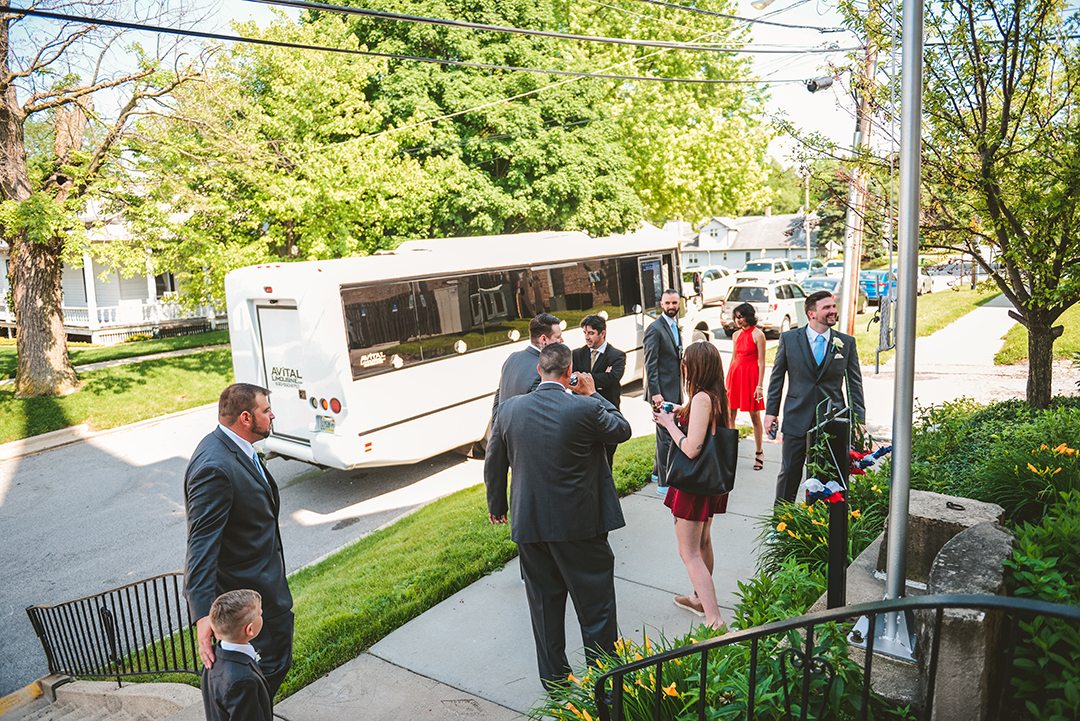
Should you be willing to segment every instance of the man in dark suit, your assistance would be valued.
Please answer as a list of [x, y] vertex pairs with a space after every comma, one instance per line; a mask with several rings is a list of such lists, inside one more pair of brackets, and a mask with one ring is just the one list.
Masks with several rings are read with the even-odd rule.
[[[571, 670], [566, 657], [564, 620], [566, 597], [569, 592], [579, 619], [586, 656], [592, 662], [599, 652], [613, 653], [617, 632], [613, 555], [606, 534], [625, 525], [619, 500], [605, 456], [604, 444], [625, 442], [631, 435], [630, 425], [617, 409], [596, 393], [591, 378], [582, 375], [570, 394], [571, 352], [567, 346], [553, 342], [540, 351], [539, 366], [542, 381], [535, 392], [505, 401], [490, 440], [484, 470], [490, 520], [494, 525], [512, 519], [512, 539], [517, 543], [537, 652], [540, 679], [547, 690], [566, 680]], [[507, 471], [513, 468], [513, 487], [507, 504]]]
[[280, 500], [277, 486], [251, 444], [269, 436], [273, 417], [266, 389], [250, 384], [233, 384], [224, 390], [219, 400], [218, 427], [201, 441], [190, 460], [185, 476], [185, 495], [188, 533], [184, 593], [196, 624], [200, 658], [208, 668], [215, 662], [208, 614], [214, 599], [228, 590], [253, 589], [262, 596], [264, 628], [252, 644], [260, 655], [260, 664], [273, 697], [291, 665], [293, 634], [292, 598], [287, 582], [278, 519]]
[[[677, 291], [669, 289], [662, 294], [661, 301], [662, 314], [647, 327], [644, 334], [643, 345], [645, 368], [643, 398], [654, 406], [665, 401], [680, 404], [682, 391], [681, 361], [682, 347], [682, 337], [677, 322], [680, 305], [680, 297]], [[670, 434], [658, 424], [656, 430], [656, 451], [654, 469], [660, 495], [666, 495], [667, 458], [671, 442]]]
[[536, 389], [540, 382], [540, 377], [537, 371], [537, 363], [540, 352], [548, 343], [562, 343], [561, 320], [554, 315], [542, 313], [530, 320], [530, 345], [524, 349], [508, 356], [501, 369], [499, 386], [495, 393], [489, 429], [494, 427], [497, 417], [500, 404], [511, 397], [528, 393]]
[[[781, 467], [777, 482], [776, 495], [778, 500], [794, 501], [802, 480], [806, 456], [807, 433], [818, 423], [818, 416], [825, 413], [824, 399], [830, 400], [833, 412], [850, 404], [856, 422], [864, 423], [865, 413], [860, 365], [854, 337], [831, 330], [839, 318], [835, 299], [828, 291], [819, 291], [809, 295], [804, 303], [809, 326], [791, 330], [781, 335], [769, 384], [764, 427], [770, 430], [776, 422], [786, 376], [789, 385], [784, 406], [782, 433], [783, 446]], [[848, 390], [848, 397], [845, 403], [845, 385]]]
[[[620, 409], [621, 393], [621, 379], [624, 375], [626, 363], [626, 354], [607, 343], [606, 336], [606, 320], [598, 315], [590, 315], [582, 320], [581, 325], [584, 331], [586, 345], [573, 351], [572, 371], [580, 375], [589, 374], [598, 393], [612, 404], [616, 409]], [[617, 444], [607, 444], [606, 449], [610, 468]]]

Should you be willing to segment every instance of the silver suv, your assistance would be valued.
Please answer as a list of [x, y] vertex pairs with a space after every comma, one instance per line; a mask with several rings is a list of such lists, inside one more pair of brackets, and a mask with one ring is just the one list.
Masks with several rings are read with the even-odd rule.
[[721, 306], [721, 323], [727, 335], [731, 337], [738, 328], [733, 318], [733, 309], [743, 303], [749, 303], [754, 307], [760, 329], [767, 334], [774, 331], [777, 335], [795, 327], [800, 327], [807, 323], [804, 304], [806, 295], [801, 286], [791, 281], [771, 282], [740, 282], [731, 288]]

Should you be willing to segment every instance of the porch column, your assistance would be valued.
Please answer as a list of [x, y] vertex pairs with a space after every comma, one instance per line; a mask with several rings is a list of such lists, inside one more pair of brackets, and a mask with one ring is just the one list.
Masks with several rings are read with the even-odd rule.
[[89, 330], [93, 332], [99, 329], [100, 325], [97, 312], [96, 287], [96, 277], [93, 268], [93, 261], [89, 254], [83, 253], [83, 276], [86, 296]]
[[150, 307], [149, 319], [156, 324], [159, 320], [158, 309], [158, 304], [156, 296], [156, 283], [154, 275], [149, 272], [145, 275], [147, 283], [148, 291], [148, 303]]

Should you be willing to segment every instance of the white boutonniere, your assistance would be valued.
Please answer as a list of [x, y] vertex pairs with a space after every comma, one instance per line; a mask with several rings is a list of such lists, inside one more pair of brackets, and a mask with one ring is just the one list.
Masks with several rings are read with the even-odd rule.
[[838, 351], [845, 347], [840, 337], [834, 335], [831, 340], [832, 349]]

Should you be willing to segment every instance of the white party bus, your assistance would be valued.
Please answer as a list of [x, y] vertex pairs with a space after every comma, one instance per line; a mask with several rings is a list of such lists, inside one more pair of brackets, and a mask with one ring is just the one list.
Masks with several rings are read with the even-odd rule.
[[504, 359], [527, 345], [529, 320], [540, 312], [553, 313], [566, 322], [564, 340], [573, 348], [584, 344], [579, 320], [592, 313], [607, 316], [609, 342], [628, 353], [625, 383], [642, 376], [642, 329], [656, 315], [662, 289], [680, 286], [676, 237], [647, 225], [641, 232], [594, 239], [581, 232], [552, 232], [405, 242], [396, 250], [367, 257], [253, 266], [230, 272], [225, 279], [235, 379], [270, 388], [275, 421], [265, 449], [283, 456], [339, 469], [413, 463], [483, 438]]

